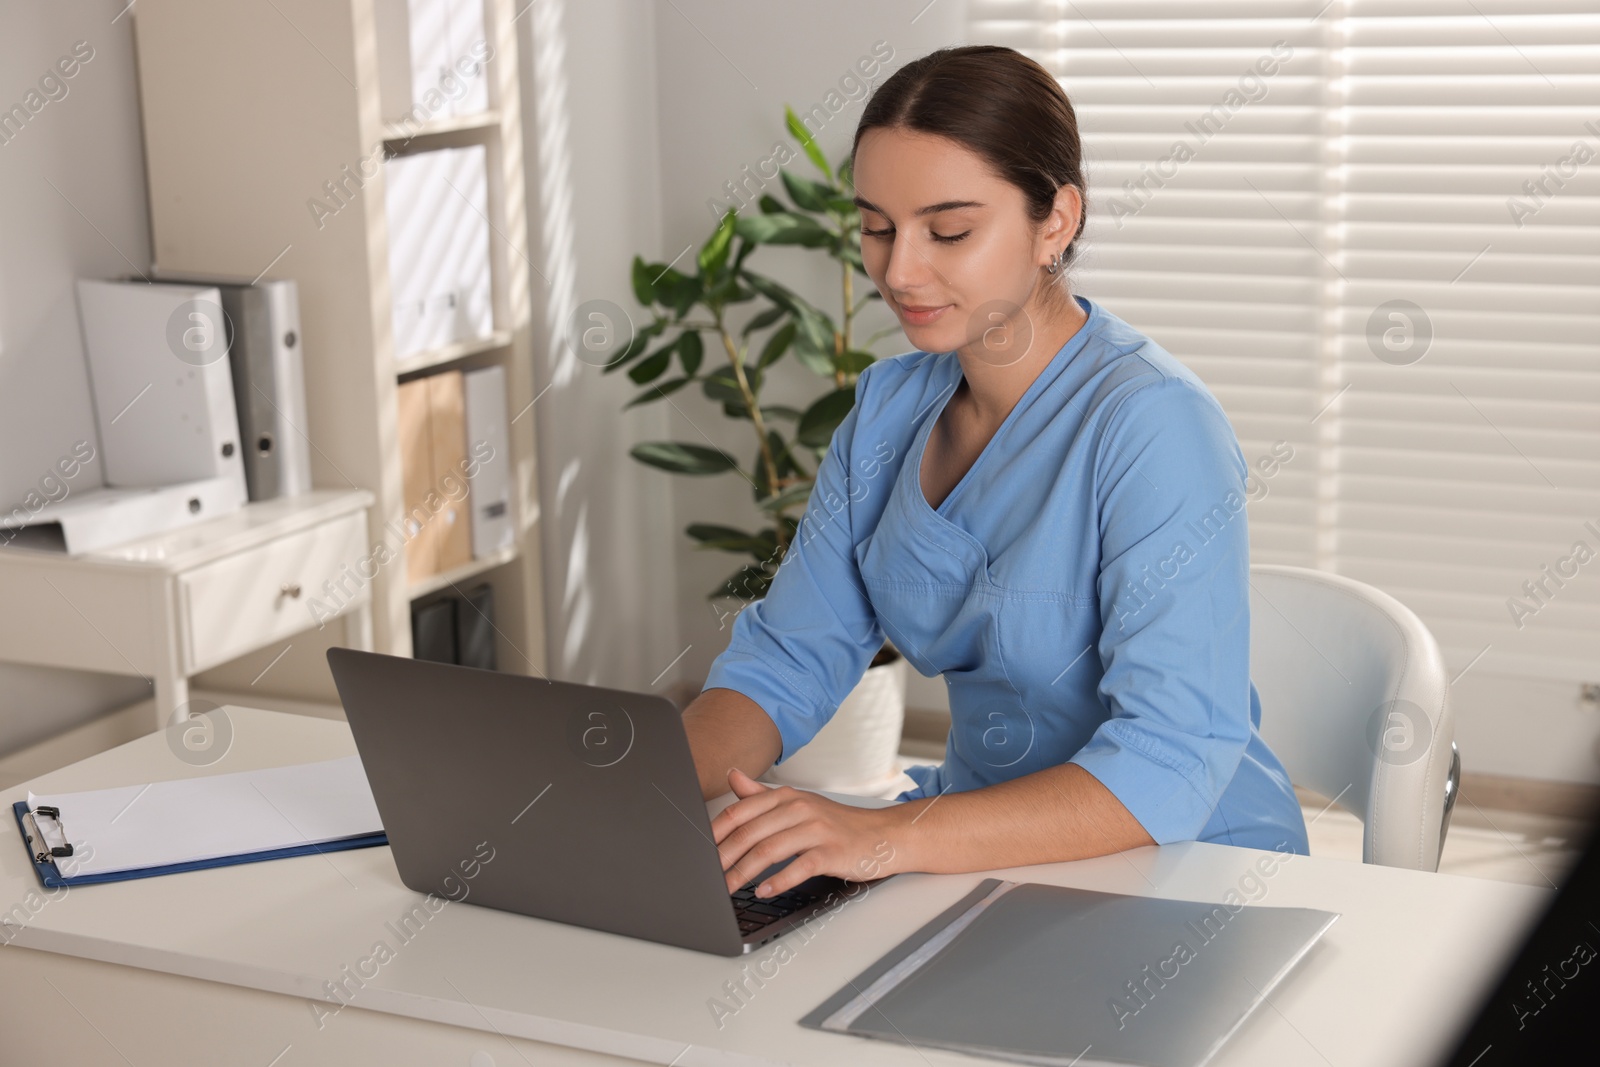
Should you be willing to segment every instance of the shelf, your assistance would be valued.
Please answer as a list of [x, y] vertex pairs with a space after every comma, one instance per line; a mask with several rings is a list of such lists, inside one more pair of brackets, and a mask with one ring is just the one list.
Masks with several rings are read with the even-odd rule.
[[[253, 277], [290, 240], [306, 343], [319, 357], [304, 361], [307, 413], [319, 475], [330, 483], [360, 485], [374, 497], [365, 510], [373, 537], [403, 521], [407, 513], [397, 412], [399, 386], [435, 372], [503, 368], [507, 413], [523, 415], [507, 427], [508, 463], [516, 473], [511, 501], [515, 547], [411, 584], [403, 564], [381, 568], [369, 582], [373, 648], [382, 653], [407, 656], [412, 650], [410, 610], [413, 598], [491, 580], [497, 589], [497, 638], [509, 663], [515, 649], [532, 655], [519, 670], [545, 674], [545, 630], [534, 379], [533, 278], [524, 152], [525, 124], [517, 16], [527, 0], [483, 0], [485, 41], [493, 50], [489, 106], [475, 114], [449, 115], [476, 105], [461, 103], [403, 114], [384, 110], [383, 67], [410, 38], [385, 21], [393, 4], [361, 0], [324, 0], [329, 19], [297, 19], [298, 33], [287, 33], [282, 14], [267, 4], [219, 4], [212, 0], [165, 0], [138, 8], [137, 56], [152, 237], [170, 271]], [[486, 149], [490, 298], [489, 336], [403, 353], [387, 336], [394, 313], [387, 257], [373, 254], [391, 244], [386, 204], [367, 200], [361, 210], [342, 211], [323, 237], [303, 198], [342, 161], [371, 160], [374, 148], [393, 156], [480, 145]], [[299, 648], [267, 678], [309, 696], [334, 700], [325, 668]], [[312, 50], [353, 82], [330, 96], [323, 77], [307, 78], [304, 58]], [[194, 123], [196, 93], [218, 114], [249, 114], [251, 123]], [[252, 42], [252, 62], [241, 65], [234, 43]], [[128, 563], [105, 559], [96, 565], [121, 571]], [[106, 656], [104, 670], [122, 660]]]
[[397, 376], [404, 376], [439, 367], [484, 352], [509, 346], [513, 340], [510, 331], [498, 330], [488, 336], [461, 341], [442, 348], [416, 353], [396, 361], [395, 372]]
[[413, 600], [450, 587], [515, 560], [519, 554], [515, 544], [505, 547], [488, 556], [472, 560], [466, 564], [410, 584], [408, 591], [409, 598]]
[[474, 115], [454, 116], [411, 127], [402, 122], [385, 122], [383, 138], [386, 144], [403, 143], [418, 139], [465, 131], [494, 128], [501, 124], [501, 116], [499, 110], [491, 109]]

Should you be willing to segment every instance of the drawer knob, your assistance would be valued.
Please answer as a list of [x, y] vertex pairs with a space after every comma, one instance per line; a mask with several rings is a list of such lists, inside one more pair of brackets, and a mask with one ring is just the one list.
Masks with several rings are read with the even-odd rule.
[[286, 583], [280, 586], [280, 595], [297, 600], [302, 594], [302, 586], [298, 583]]

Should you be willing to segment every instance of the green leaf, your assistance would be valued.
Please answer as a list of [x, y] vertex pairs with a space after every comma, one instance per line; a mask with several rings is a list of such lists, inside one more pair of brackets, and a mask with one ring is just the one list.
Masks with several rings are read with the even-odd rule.
[[842, 187], [854, 195], [853, 178], [853, 159], [848, 157], [842, 161], [837, 170], [837, 180]]
[[[850, 217], [858, 214], [857, 206], [853, 199], [841, 197], [830, 197], [827, 201], [827, 207], [846, 216], [846, 224], [851, 226], [852, 222]], [[858, 226], [859, 222], [853, 223]]]
[[810, 217], [787, 212], [751, 216], [740, 219], [737, 224], [739, 235], [749, 241], [760, 244], [789, 245], [799, 245], [807, 247], [828, 247], [834, 242], [834, 234]]
[[[747, 416], [744, 406], [744, 397], [739, 387], [738, 380], [731, 365], [718, 368], [703, 379], [703, 387], [705, 396], [714, 402], [737, 405], [743, 415]], [[759, 369], [746, 365], [745, 370], [746, 380], [752, 392], [759, 397], [762, 375]]]
[[712, 524], [697, 524], [686, 527], [685, 531], [688, 536], [695, 540], [704, 542], [736, 539], [749, 540], [753, 535], [731, 527]]
[[803, 472], [794, 458], [782, 436], [775, 429], [768, 429], [768, 449], [772, 453], [779, 477], [783, 478]]
[[805, 345], [795, 345], [796, 357], [810, 370], [816, 375], [827, 378], [832, 378], [834, 374], [833, 364], [831, 354], [818, 351]]
[[702, 282], [700, 277], [685, 275], [668, 266], [654, 281], [654, 290], [659, 301], [671, 308], [679, 318], [686, 314], [702, 295]]
[[730, 209], [724, 216], [717, 228], [699, 251], [697, 258], [702, 276], [709, 277], [716, 275], [726, 262], [734, 232], [734, 225], [737, 217], [735, 211]]
[[740, 238], [738, 250], [734, 257], [732, 272], [737, 275], [740, 271], [744, 261], [758, 246]]
[[704, 300], [708, 307], [715, 308], [720, 307], [732, 302], [739, 288], [737, 280], [732, 274], [725, 274], [704, 290]]
[[759, 354], [756, 364], [756, 368], [765, 368], [778, 360], [789, 348], [793, 342], [796, 331], [795, 321], [792, 319], [771, 335]]
[[651, 340], [659, 336], [669, 324], [663, 319], [658, 319], [637, 332], [628, 346], [608, 363], [602, 366], [602, 373], [609, 373], [625, 365], [645, 352]]
[[838, 367], [847, 374], [858, 374], [877, 359], [873, 353], [861, 350], [848, 350], [840, 358]]
[[745, 280], [753, 288], [790, 313], [799, 314], [801, 306], [809, 306], [793, 292], [775, 280], [754, 272], [745, 271]]
[[757, 600], [766, 595], [771, 583], [771, 576], [766, 568], [760, 565], [747, 565], [737, 570], [706, 597], [711, 600], [729, 596], [750, 600]]
[[763, 194], [758, 201], [759, 208], [762, 214], [784, 213], [789, 210], [783, 203], [769, 194]]
[[726, 403], [733, 402], [742, 403], [743, 397], [738, 387], [737, 380], [730, 367], [722, 367], [714, 371], [703, 379], [703, 393], [710, 401]]
[[794, 203], [801, 208], [809, 211], [824, 212], [828, 210], [828, 204], [832, 191], [829, 187], [820, 183], [793, 175], [788, 170], [781, 170], [780, 177]]
[[624, 406], [624, 410], [646, 403], [658, 400], [686, 386], [695, 379], [691, 377], [682, 377], [663, 382], [657, 383], [642, 392]]
[[773, 493], [773, 485], [768, 476], [768, 470], [764, 459], [763, 450], [758, 447], [750, 470], [754, 473], [753, 484], [753, 498], [758, 502]]
[[798, 327], [794, 344], [796, 356], [810, 369], [819, 375], [830, 376], [834, 373], [835, 336], [831, 320], [816, 309], [807, 307], [806, 312], [797, 316]]
[[632, 287], [637, 300], [643, 307], [651, 307], [655, 301], [655, 295], [652, 279], [661, 273], [660, 265], [648, 265], [636, 254], [632, 264]]
[[836, 330], [833, 322], [829, 316], [813, 308], [807, 307], [798, 317], [797, 337], [818, 349], [832, 354], [835, 348]]
[[786, 125], [812, 163], [827, 177], [831, 180], [834, 176], [823, 153], [810, 132], [787, 103], [785, 109]]
[[810, 406], [802, 416], [796, 431], [796, 437], [799, 442], [813, 448], [822, 448], [828, 445], [835, 430], [848, 414], [854, 403], [855, 391], [853, 387], [835, 390], [823, 396]]
[[649, 442], [636, 445], [629, 452], [638, 461], [670, 472], [697, 475], [709, 475], [737, 469], [739, 463], [733, 456], [720, 450], [698, 445], [672, 442]]
[[777, 566], [782, 562], [782, 550], [778, 546], [778, 530], [763, 530], [762, 533], [755, 534], [755, 545], [750, 546], [750, 554], [764, 565]]
[[762, 410], [763, 418], [769, 420], [780, 418], [793, 421], [800, 419], [802, 412], [792, 407], [780, 405], [763, 406]]
[[684, 334], [660, 348], [630, 369], [629, 376], [636, 384], [646, 384], [661, 376], [670, 366], [673, 351], [682, 343], [683, 337], [688, 335]]
[[793, 343], [797, 356], [815, 373], [831, 376], [834, 372], [835, 329], [831, 319], [781, 284], [760, 274], [746, 271], [745, 276], [750, 285], [795, 316], [797, 327]]
[[685, 374], [691, 377], [696, 374], [702, 362], [703, 356], [703, 343], [700, 334], [696, 331], [686, 331], [678, 337], [677, 346], [679, 358]]
[[760, 534], [753, 535], [731, 527], [708, 524], [691, 524], [685, 531], [691, 538], [700, 542], [700, 548], [739, 552], [758, 552], [765, 543]]
[[809, 500], [814, 483], [810, 481], [793, 483], [781, 493], [759, 501], [759, 505], [764, 511], [774, 514], [788, 507], [803, 505]]
[[743, 328], [741, 334], [745, 336], [769, 326], [788, 313], [785, 308], [779, 307], [772, 307], [753, 317]]

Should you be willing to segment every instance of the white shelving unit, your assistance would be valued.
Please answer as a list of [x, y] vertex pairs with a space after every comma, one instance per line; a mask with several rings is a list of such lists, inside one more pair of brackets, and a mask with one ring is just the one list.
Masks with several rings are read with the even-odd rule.
[[[379, 53], [374, 0], [276, 0], [270, 4], [219, 4], [212, 0], [143, 0], [134, 11], [155, 259], [161, 269], [296, 279], [299, 284], [314, 481], [319, 487], [367, 490], [374, 499], [367, 517], [372, 539], [399, 551], [403, 501], [395, 390], [400, 379], [445, 369], [500, 365], [506, 369], [515, 541], [508, 549], [412, 586], [402, 552], [378, 569], [371, 586], [374, 646], [380, 651], [409, 656], [411, 601], [484, 579], [494, 585], [500, 669], [532, 674], [545, 672], [531, 352], [531, 309], [517, 47], [512, 0], [485, 0], [489, 110], [472, 116], [442, 116], [416, 124], [385, 122], [380, 104]], [[494, 334], [396, 360], [392, 332], [382, 154], [482, 144], [486, 148]]]

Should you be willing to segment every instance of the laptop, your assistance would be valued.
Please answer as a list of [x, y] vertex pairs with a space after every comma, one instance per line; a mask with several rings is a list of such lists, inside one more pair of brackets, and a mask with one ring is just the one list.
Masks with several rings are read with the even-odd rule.
[[326, 655], [403, 884], [414, 891], [729, 957], [748, 953], [856, 894], [865, 883], [817, 876], [770, 900], [756, 899], [753, 887], [787, 862], [771, 866], [729, 896], [679, 709], [664, 697], [332, 647]]

